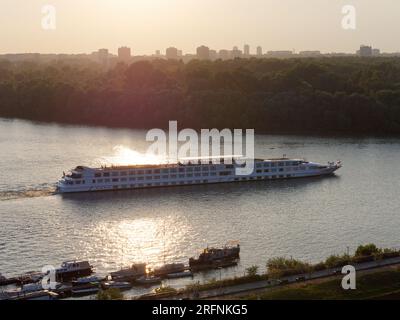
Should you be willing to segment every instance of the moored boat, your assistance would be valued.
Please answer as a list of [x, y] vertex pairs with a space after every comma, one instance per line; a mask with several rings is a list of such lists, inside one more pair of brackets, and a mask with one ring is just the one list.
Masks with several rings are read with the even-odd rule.
[[94, 294], [98, 292], [100, 288], [101, 279], [96, 276], [92, 276], [90, 277], [79, 278], [73, 281], [72, 280], [72, 285], [71, 292], [73, 296], [82, 296]]
[[109, 289], [128, 290], [132, 288], [132, 284], [130, 282], [118, 281], [107, 281], [102, 283], [102, 288], [106, 290]]
[[151, 276], [141, 276], [135, 280], [135, 283], [142, 285], [151, 285], [161, 283], [162, 280], [161, 277]]
[[78, 279], [72, 281], [72, 285], [74, 286], [78, 286], [87, 284], [91, 283], [91, 284], [95, 283], [99, 284], [103, 279], [102, 279], [97, 276], [91, 276], [89, 277], [78, 278]]
[[87, 261], [80, 261], [74, 260], [72, 261], [66, 261], [62, 263], [60, 268], [56, 269], [56, 277], [57, 281], [65, 282], [66, 281], [71, 280], [78, 277], [83, 277], [91, 275], [93, 272], [93, 266]]
[[112, 279], [115, 280], [134, 280], [146, 274], [146, 269], [147, 265], [144, 263], [136, 263], [129, 266], [131, 267], [123, 268], [118, 271], [110, 273]]
[[43, 289], [41, 283], [30, 283], [22, 286], [21, 291], [22, 293], [26, 293], [33, 292], [42, 291]]
[[0, 286], [5, 286], [18, 283], [18, 279], [14, 277], [15, 278], [8, 278], [4, 276], [0, 273]]
[[235, 265], [240, 257], [240, 245], [238, 244], [230, 247], [226, 246], [223, 248], [205, 248], [198, 258], [189, 258], [189, 265], [191, 270], [198, 270], [215, 268], [220, 267], [226, 267], [230, 266]]
[[170, 264], [165, 264], [162, 266], [154, 269], [153, 274], [156, 276], [167, 276], [168, 274], [175, 273], [183, 272], [186, 270], [186, 266], [182, 263], [172, 263]]
[[56, 293], [50, 291], [44, 290], [40, 291], [32, 292], [28, 293], [19, 295], [13, 298], [12, 300], [57, 300], [59, 297], [60, 296]]
[[87, 284], [81, 286], [73, 287], [71, 290], [72, 295], [77, 297], [79, 296], [83, 296], [95, 294], [100, 290], [100, 288], [98, 284], [97, 285], [93, 284]]
[[30, 271], [17, 277], [16, 278], [18, 284], [22, 285], [26, 284], [35, 283], [39, 281], [43, 278], [43, 273], [38, 271]]
[[175, 279], [189, 277], [193, 277], [193, 273], [190, 271], [182, 271], [184, 272], [171, 273], [167, 274], [166, 277], [168, 279]]

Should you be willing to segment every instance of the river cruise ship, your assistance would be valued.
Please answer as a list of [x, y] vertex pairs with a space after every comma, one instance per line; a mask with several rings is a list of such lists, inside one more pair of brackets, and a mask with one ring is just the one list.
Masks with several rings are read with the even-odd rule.
[[83, 166], [78, 166], [70, 172], [63, 175], [62, 179], [57, 183], [57, 191], [61, 193], [86, 192], [112, 190], [149, 188], [159, 187], [193, 185], [235, 182], [273, 180], [331, 175], [342, 166], [341, 162], [330, 162], [326, 165], [307, 161], [303, 159], [290, 159], [285, 157], [273, 159], [254, 159], [254, 169], [252, 173], [247, 175], [238, 175], [236, 169], [243, 166], [243, 161], [239, 162], [237, 157], [230, 156], [230, 158], [222, 157], [206, 161], [202, 158], [198, 158], [171, 164], [116, 166], [103, 166], [99, 168], [94, 168]]

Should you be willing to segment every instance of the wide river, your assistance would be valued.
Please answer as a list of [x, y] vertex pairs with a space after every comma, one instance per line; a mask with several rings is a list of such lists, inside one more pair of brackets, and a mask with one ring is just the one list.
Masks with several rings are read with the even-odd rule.
[[[42, 268], [48, 264], [58, 266], [62, 261], [75, 258], [90, 260], [100, 274], [104, 274], [136, 261], [142, 261], [154, 265], [166, 262], [185, 262], [207, 246], [221, 246], [231, 240], [239, 240], [241, 245], [241, 259], [239, 267], [199, 275], [196, 279], [202, 280], [243, 274], [246, 267], [257, 264], [263, 271], [268, 258], [280, 256], [292, 257], [315, 263], [331, 254], [352, 251], [360, 244], [372, 242], [380, 246], [398, 247], [400, 243], [400, 139], [378, 138], [338, 138], [267, 135], [256, 135], [256, 157], [279, 157], [285, 154], [290, 157], [301, 157], [324, 163], [341, 159], [344, 166], [333, 177], [186, 187], [79, 194], [64, 196], [54, 194], [54, 185], [64, 172], [78, 165], [93, 165], [102, 163], [138, 161], [149, 145], [145, 140], [145, 130], [112, 129], [32, 123], [24, 121], [0, 119], [0, 272], [8, 276]], [[171, 285], [183, 285], [193, 280], [177, 280]]]

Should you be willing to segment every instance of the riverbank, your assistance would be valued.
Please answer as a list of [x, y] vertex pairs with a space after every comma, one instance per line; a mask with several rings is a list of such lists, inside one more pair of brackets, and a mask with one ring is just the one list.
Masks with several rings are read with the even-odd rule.
[[[139, 298], [140, 299], [215, 299], [248, 296], [260, 292], [269, 292], [280, 288], [284, 288], [290, 284], [305, 284], [314, 283], [314, 281], [327, 281], [327, 279], [338, 278], [343, 279], [342, 267], [346, 265], [353, 265], [358, 274], [363, 274], [372, 270], [383, 270], [386, 268], [396, 267], [400, 265], [400, 259], [399, 252], [392, 249], [384, 248], [378, 248], [374, 244], [360, 245], [352, 256], [345, 254], [341, 256], [332, 255], [323, 262], [313, 265], [308, 264], [298, 260], [281, 258], [270, 259], [268, 263], [269, 269], [267, 274], [257, 274], [258, 267], [254, 266], [247, 269], [247, 276], [222, 280], [213, 280], [204, 284], [196, 283], [188, 286], [183, 290], [169, 292], [166, 290], [160, 295], [146, 295]], [[386, 278], [383, 278], [381, 283], [377, 280], [371, 286], [374, 288], [386, 287]], [[316, 289], [317, 294], [311, 299], [325, 299], [323, 294]], [[388, 292], [384, 291], [381, 293], [390, 293], [398, 288], [389, 287], [393, 290]], [[293, 294], [294, 300], [297, 294]], [[333, 291], [328, 288], [327, 292]], [[339, 288], [342, 288], [339, 281]]]
[[158, 297], [161, 299], [189, 299], [218, 300], [245, 299], [296, 300], [315, 300], [336, 299], [340, 300], [353, 299], [395, 299], [400, 298], [400, 259], [388, 259], [375, 266], [368, 263], [364, 263], [354, 266], [357, 272], [356, 281], [357, 290], [344, 290], [341, 285], [342, 278], [345, 276], [340, 273], [335, 273], [333, 269], [323, 274], [319, 273], [315, 273], [307, 275], [296, 275], [279, 279], [256, 281], [234, 285], [224, 287], [222, 284], [212, 289], [207, 289], [195, 292], [186, 291], [174, 296]]
[[0, 84], [2, 95], [0, 102], [0, 116], [50, 122], [136, 128], [156, 128], [166, 126], [169, 120], [177, 120], [180, 125], [193, 129], [210, 128], [254, 128], [257, 132], [280, 133], [299, 133], [370, 134], [400, 134], [400, 119], [397, 106], [400, 95], [398, 88], [400, 63], [398, 58], [360, 59], [356, 57], [323, 59], [290, 59], [283, 61], [272, 59], [241, 59], [233, 61], [196, 61], [186, 64], [176, 61], [140, 61], [129, 65], [119, 64], [106, 72], [99, 70], [97, 66], [85, 60], [72, 64], [66, 60], [61, 60], [56, 63], [10, 63], [5, 61], [0, 64], [0, 72], [7, 75]]
[[344, 290], [341, 285], [342, 276], [336, 276], [323, 279], [313, 280], [302, 283], [291, 284], [280, 288], [276, 288], [268, 290], [255, 290], [245, 294], [226, 296], [222, 299], [229, 299], [236, 298], [250, 300], [254, 299], [269, 300], [323, 300], [327, 299], [332, 300], [353, 300], [376, 299], [400, 299], [400, 265], [358, 272], [356, 278], [356, 290]]

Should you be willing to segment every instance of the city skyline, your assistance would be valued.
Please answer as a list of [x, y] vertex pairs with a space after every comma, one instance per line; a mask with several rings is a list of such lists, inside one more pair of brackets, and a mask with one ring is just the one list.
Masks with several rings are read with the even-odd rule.
[[330, 53], [323, 53], [317, 50], [307, 50], [298, 52], [287, 50], [280, 50], [276, 51], [270, 50], [263, 52], [263, 48], [258, 45], [253, 53], [250, 46], [245, 44], [242, 51], [238, 46], [234, 46], [231, 50], [227, 49], [223, 49], [215, 50], [204, 45], [197, 47], [195, 53], [185, 53], [180, 49], [173, 47], [166, 48], [164, 52], [157, 50], [152, 55], [134, 55], [133, 51], [130, 47], [122, 46], [117, 49], [117, 54], [110, 53], [109, 48], [101, 48], [91, 53], [75, 54], [47, 54], [33, 53], [11, 54], [0, 54], [0, 59], [5, 59], [11, 61], [35, 61], [48, 62], [54, 60], [64, 59], [68, 57], [68, 59], [77, 59], [86, 58], [98, 63], [103, 67], [107, 69], [114, 66], [120, 62], [128, 64], [145, 60], [163, 59], [181, 61], [186, 64], [192, 60], [206, 60], [210, 61], [223, 60], [229, 60], [239, 58], [243, 59], [256, 58], [262, 59], [269, 58], [285, 59], [294, 58], [308, 58], [350, 56], [367, 57], [400, 57], [400, 52], [389, 53], [381, 52], [381, 50], [370, 45], [360, 45], [359, 49], [352, 53], [340, 53], [336, 52]]
[[[137, 54], [135, 48], [125, 45], [121, 45], [115, 48], [109, 48], [105, 47], [86, 52], [81, 51], [76, 53], [58, 52], [59, 53], [51, 52], [2, 52], [0, 55], [17, 55], [30, 54], [53, 55], [85, 55], [94, 54], [105, 49], [110, 56], [117, 56], [122, 55], [126, 58], [128, 56], [164, 56], [172, 59], [182, 57], [186, 55], [199, 55], [199, 49], [203, 50], [203, 53], [212, 59], [212, 55], [216, 53], [221, 54], [237, 54], [237, 57], [244, 56], [264, 56], [269, 54], [282, 53], [290, 53], [294, 55], [299, 54], [313, 54], [328, 55], [343, 54], [347, 55], [358, 54], [362, 48], [368, 49], [369, 48], [374, 51], [374, 55], [381, 54], [400, 54], [400, 51], [389, 52], [376, 48], [369, 43], [364, 43], [354, 48], [350, 51], [336, 51], [326, 52], [316, 49], [295, 50], [295, 48], [289, 49], [279, 50], [272, 48], [265, 48], [259, 45], [254, 46], [254, 47], [244, 43], [242, 46], [235, 45], [231, 48], [213, 48], [203, 44], [197, 47], [192, 51], [186, 52], [174, 46], [168, 46], [167, 48], [157, 49], [155, 51], [142, 54]], [[209, 51], [208, 53], [204, 53], [204, 50]]]
[[124, 45], [133, 49], [135, 55], [148, 55], [158, 50], [172, 46], [178, 48], [184, 52], [196, 52], [196, 48], [206, 43], [210, 48], [230, 48], [244, 42], [249, 45], [254, 54], [257, 46], [263, 47], [264, 51], [273, 50], [318, 50], [322, 52], [352, 52], [362, 43], [373, 43], [384, 52], [400, 52], [400, 44], [392, 40], [400, 37], [400, 23], [397, 18], [397, 14], [400, 10], [400, 4], [389, 0], [377, 2], [370, 0], [354, 0], [351, 4], [356, 10], [356, 30], [344, 30], [341, 24], [344, 15], [342, 11], [348, 1], [311, 0], [303, 4], [293, 0], [278, 1], [274, 0], [230, 1], [222, 0], [217, 3], [211, 1], [179, 0], [163, 1], [159, 0], [145, 1], [128, 1], [124, 0], [108, 1], [100, 1], [88, 0], [83, 3], [63, 0], [49, 0], [48, 4], [54, 6], [56, 15], [55, 29], [45, 31], [40, 24], [46, 13], [41, 12], [45, 3], [41, 0], [32, 0], [28, 2], [20, 0], [3, 0], [1, 39], [2, 43], [0, 53], [64, 53], [69, 54], [88, 53], [101, 48], [114, 48], [110, 52], [116, 53], [117, 48]]

